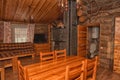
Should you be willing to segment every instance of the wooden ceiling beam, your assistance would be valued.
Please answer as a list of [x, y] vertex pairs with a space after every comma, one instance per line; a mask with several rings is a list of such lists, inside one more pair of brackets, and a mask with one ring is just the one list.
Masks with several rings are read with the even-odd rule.
[[19, 0], [20, 4], [19, 2], [18, 10], [16, 12], [16, 18], [15, 16], [16, 19], [14, 20], [19, 21], [25, 21], [25, 17], [24, 19], [22, 18], [25, 14], [27, 9], [27, 7], [29, 4], [28, 0]]
[[33, 13], [35, 10], [36, 12], [36, 8], [40, 7], [38, 5], [40, 4], [41, 0], [33, 0], [32, 4], [30, 6], [31, 9], [30, 10], [27, 14], [26, 16], [28, 20], [30, 17], [31, 16], [32, 16], [34, 20]]
[[5, 0], [0, 0], [0, 20], [3, 20], [4, 18], [4, 14], [5, 8], [4, 10], [5, 4]]
[[[47, 12], [49, 13], [45, 15], [43, 19], [42, 17], [42, 20], [39, 21], [44, 21], [48, 20], [50, 23], [49, 19], [50, 21], [52, 17], [53, 19], [53, 15], [54, 16], [58, 13], [60, 12], [56, 10], [58, 10], [58, 8], [56, 4], [52, 9], [53, 11]], [[53, 13], [54, 12], [54, 15]]]
[[[40, 23], [42, 22], [47, 23], [51, 21], [52, 20], [54, 20], [50, 18], [52, 18], [56, 19], [59, 12], [60, 12], [57, 6], [57, 0], [0, 0], [0, 20], [4, 20], [14, 22], [29, 22], [30, 20], [30, 16], [34, 17], [33, 18], [33, 21], [36, 23]], [[29, 8], [30, 5], [30, 10]], [[50, 20], [47, 20], [48, 19]]]
[[49, 18], [49, 22], [52, 22], [58, 19], [60, 15], [60, 14], [56, 12], [56, 16], [55, 14], [50, 20]]
[[12, 19], [16, 10], [17, 2], [17, 0], [4, 0], [6, 1], [5, 10], [5, 15], [4, 13], [5, 17], [5, 21], [6, 20], [12, 21]]
[[45, 4], [47, 0], [41, 0], [41, 1], [36, 9], [32, 15], [33, 15], [35, 21], [37, 22], [37, 18], [39, 18], [37, 16]]
[[[57, 5], [55, 10], [56, 12], [53, 16], [52, 12], [50, 15], [54, 17], [53, 18], [55, 17], [56, 19], [60, 17], [62, 14], [60, 9]], [[56, 16], [57, 16], [57, 17], [56, 18]]]
[[22, 9], [25, 2], [25, 0], [18, 0], [18, 3], [20, 4], [18, 4], [16, 12], [14, 17], [13, 20], [18, 20], [22, 15]]
[[20, 19], [22, 20], [25, 19], [27, 21], [29, 21], [26, 16], [27, 16], [29, 11], [30, 11], [29, 8], [33, 1], [34, 0], [26, 0], [25, 4], [23, 6], [23, 10], [22, 8], [23, 12], [23, 13]]
[[47, 17], [48, 15], [47, 16], [48, 12], [51, 12], [49, 11], [54, 12], [53, 9], [55, 6], [57, 2], [55, 1], [57, 0], [53, 0], [50, 5], [51, 6], [48, 6], [44, 12], [45, 13], [40, 16], [38, 22], [40, 19], [44, 19], [46, 15]]
[[[16, 14], [17, 8], [19, 3], [18, 0], [15, 0], [14, 1], [11, 6], [12, 8], [10, 18], [12, 20], [14, 20], [15, 12]], [[12, 1], [13, 1], [13, 0], [12, 0]]]
[[37, 19], [35, 20], [39, 21], [41, 15], [45, 13], [44, 12], [46, 9], [50, 4], [51, 0], [46, 0], [46, 2], [45, 3], [39, 11], [39, 12], [36, 16]]
[[8, 17], [10, 13], [9, 6], [10, 8], [9, 4], [9, 0], [5, 0], [5, 11], [4, 18], [5, 20], [9, 20], [9, 17]]

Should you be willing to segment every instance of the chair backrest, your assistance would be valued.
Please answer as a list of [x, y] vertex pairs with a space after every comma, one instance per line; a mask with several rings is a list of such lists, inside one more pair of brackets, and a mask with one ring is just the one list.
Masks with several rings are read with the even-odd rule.
[[43, 52], [45, 53], [41, 52], [40, 53], [40, 59], [41, 61], [45, 61], [54, 60], [54, 51], [50, 52]]
[[56, 59], [61, 58], [66, 58], [66, 49], [62, 49], [64, 50], [55, 50], [55, 57]]
[[25, 73], [26, 75], [25, 71], [26, 73], [26, 69], [22, 66], [20, 61], [18, 59], [18, 80], [26, 80]]
[[85, 75], [85, 80], [89, 79], [92, 80], [96, 80], [96, 74], [97, 68], [98, 56], [94, 57], [96, 58], [90, 59], [86, 59], [86, 61], [84, 62], [86, 62]]
[[66, 68], [65, 80], [84, 80], [84, 76], [85, 66], [85, 61], [84, 60], [80, 62], [76, 62], [73, 64], [68, 65]]

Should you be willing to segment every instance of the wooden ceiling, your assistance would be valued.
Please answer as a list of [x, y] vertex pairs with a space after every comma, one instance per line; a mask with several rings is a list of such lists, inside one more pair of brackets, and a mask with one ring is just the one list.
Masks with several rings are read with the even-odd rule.
[[[5, 21], [22, 22], [26, 22], [43, 23], [50, 23], [56, 20], [57, 19], [61, 18], [62, 14], [60, 8], [58, 6], [58, 0], [0, 0], [0, 21]], [[88, 7], [88, 10], [87, 10], [89, 13], [90, 7], [93, 4], [92, 9], [93, 11], [91, 12], [97, 12], [98, 10], [102, 10], [102, 11], [106, 10], [110, 10], [115, 8], [119, 8], [120, 6], [120, 0], [81, 0], [86, 3], [87, 3]], [[96, 2], [94, 3], [92, 2]]]
[[58, 4], [58, 0], [0, 0], [0, 21], [6, 21], [21, 22], [28, 22], [43, 23], [48, 23], [52, 22], [60, 17], [61, 17], [60, 7], [59, 9]]

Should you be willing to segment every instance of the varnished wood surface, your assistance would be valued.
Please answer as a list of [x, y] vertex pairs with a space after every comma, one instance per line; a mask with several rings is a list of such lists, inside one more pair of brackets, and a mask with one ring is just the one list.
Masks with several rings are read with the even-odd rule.
[[65, 80], [84, 80], [84, 74], [85, 70], [84, 72], [85, 68], [85, 60], [80, 63], [74, 65], [72, 64], [68, 65], [66, 68]]
[[119, 66], [120, 62], [120, 30], [119, 32], [120, 28], [120, 17], [116, 17], [115, 20], [115, 34], [114, 47], [114, 71], [118, 73], [120, 73], [120, 64]]
[[[37, 63], [25, 66], [21, 66], [21, 68], [25, 69], [20, 73], [23, 73], [25, 77], [25, 80], [49, 80], [49, 78], [53, 77], [53, 79], [51, 80], [67, 80], [64, 78], [66, 78], [65, 74], [66, 70], [66, 66], [72, 65], [70, 66], [77, 65], [81, 65], [83, 60], [85, 61], [85, 58], [80, 56], [69, 56], [65, 58], [64, 58], [51, 61], [51, 60], [49, 61]], [[96, 68], [93, 68], [93, 74], [95, 75], [93, 75], [96, 79]], [[87, 61], [87, 64], [89, 64], [91, 62], [95, 63], [95, 61], [97, 61], [97, 57], [95, 60], [91, 61], [92, 60]], [[90, 70], [91, 69], [91, 65], [90, 64], [89, 66], [86, 67], [88, 68], [90, 66]], [[97, 63], [94, 65], [92, 63], [92, 66], [98, 65], [97, 64]], [[85, 68], [83, 72], [87, 69], [86, 68]], [[86, 63], [84, 64], [82, 65], [86, 65]], [[88, 73], [87, 76], [89, 73], [88, 71]], [[75, 74], [74, 76], [76, 76]]]
[[[95, 80], [120, 80], [120, 74], [115, 73], [111, 72], [109, 72], [111, 71], [100, 67], [98, 67], [97, 74], [97, 79]], [[12, 68], [6, 68], [5, 71], [5, 80], [18, 80], [17, 75], [16, 73], [16, 75], [14, 74], [13, 73]], [[21, 60], [23, 65], [30, 65], [28, 64], [38, 63], [39, 61], [39, 56], [34, 58], [36, 59], [33, 61], [32, 60], [29, 56], [28, 58], [26, 57], [27, 58], [22, 58]], [[14, 77], [15, 77], [15, 78], [14, 79]]]
[[79, 25], [77, 27], [77, 40], [78, 38], [77, 43], [77, 55], [81, 56], [85, 56], [86, 55], [86, 51], [87, 47], [86, 48], [87, 42], [87, 27]]
[[36, 55], [39, 55], [41, 51], [42, 52], [49, 52], [50, 50], [50, 44], [49, 43], [46, 43], [42, 44], [34, 44], [35, 52], [36, 50]]
[[58, 6], [58, 1], [56, 0], [0, 0], [0, 20], [10, 21], [23, 22], [28, 22], [32, 21], [30, 22], [42, 23], [46, 23], [46, 22], [48, 23], [53, 21], [59, 17], [61, 12], [60, 13], [60, 8]]
[[96, 80], [96, 74], [98, 63], [98, 56], [94, 57], [96, 58], [90, 59], [86, 59], [86, 63], [85, 68], [86, 66], [85, 71], [85, 80], [90, 80], [88, 79], [92, 80]]
[[64, 50], [55, 50], [55, 59], [57, 59], [64, 58], [62, 59], [66, 58], [67, 54], [66, 53], [66, 49], [62, 49]]
[[[38, 79], [44, 80], [49, 78], [53, 75], [56, 75], [63, 78], [65, 77], [65, 67], [70, 64], [76, 65], [75, 64], [80, 62], [85, 59], [83, 57], [73, 56], [72, 57], [68, 57], [65, 59], [61, 59], [48, 62], [43, 62], [30, 65], [24, 66], [27, 70], [28, 72], [28, 74], [27, 74], [30, 80], [36, 80], [34, 79], [40, 80]], [[57, 76], [56, 78], [58, 78]]]
[[40, 61], [42, 62], [50, 60], [54, 60], [54, 51], [50, 52], [47, 52], [43, 53], [45, 52], [40, 52]]

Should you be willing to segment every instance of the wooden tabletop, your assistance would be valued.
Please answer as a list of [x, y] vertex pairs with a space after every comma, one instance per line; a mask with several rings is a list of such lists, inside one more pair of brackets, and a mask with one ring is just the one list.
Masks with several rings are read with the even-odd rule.
[[67, 59], [62, 59], [50, 61], [42, 62], [29, 65], [25, 66], [23, 66], [27, 69], [28, 73], [27, 75], [29, 80], [64, 80], [65, 76], [65, 72], [67, 64], [68, 65], [75, 65], [76, 63], [80, 63], [86, 58], [75, 56], [71, 56], [69, 57], [65, 58]]

